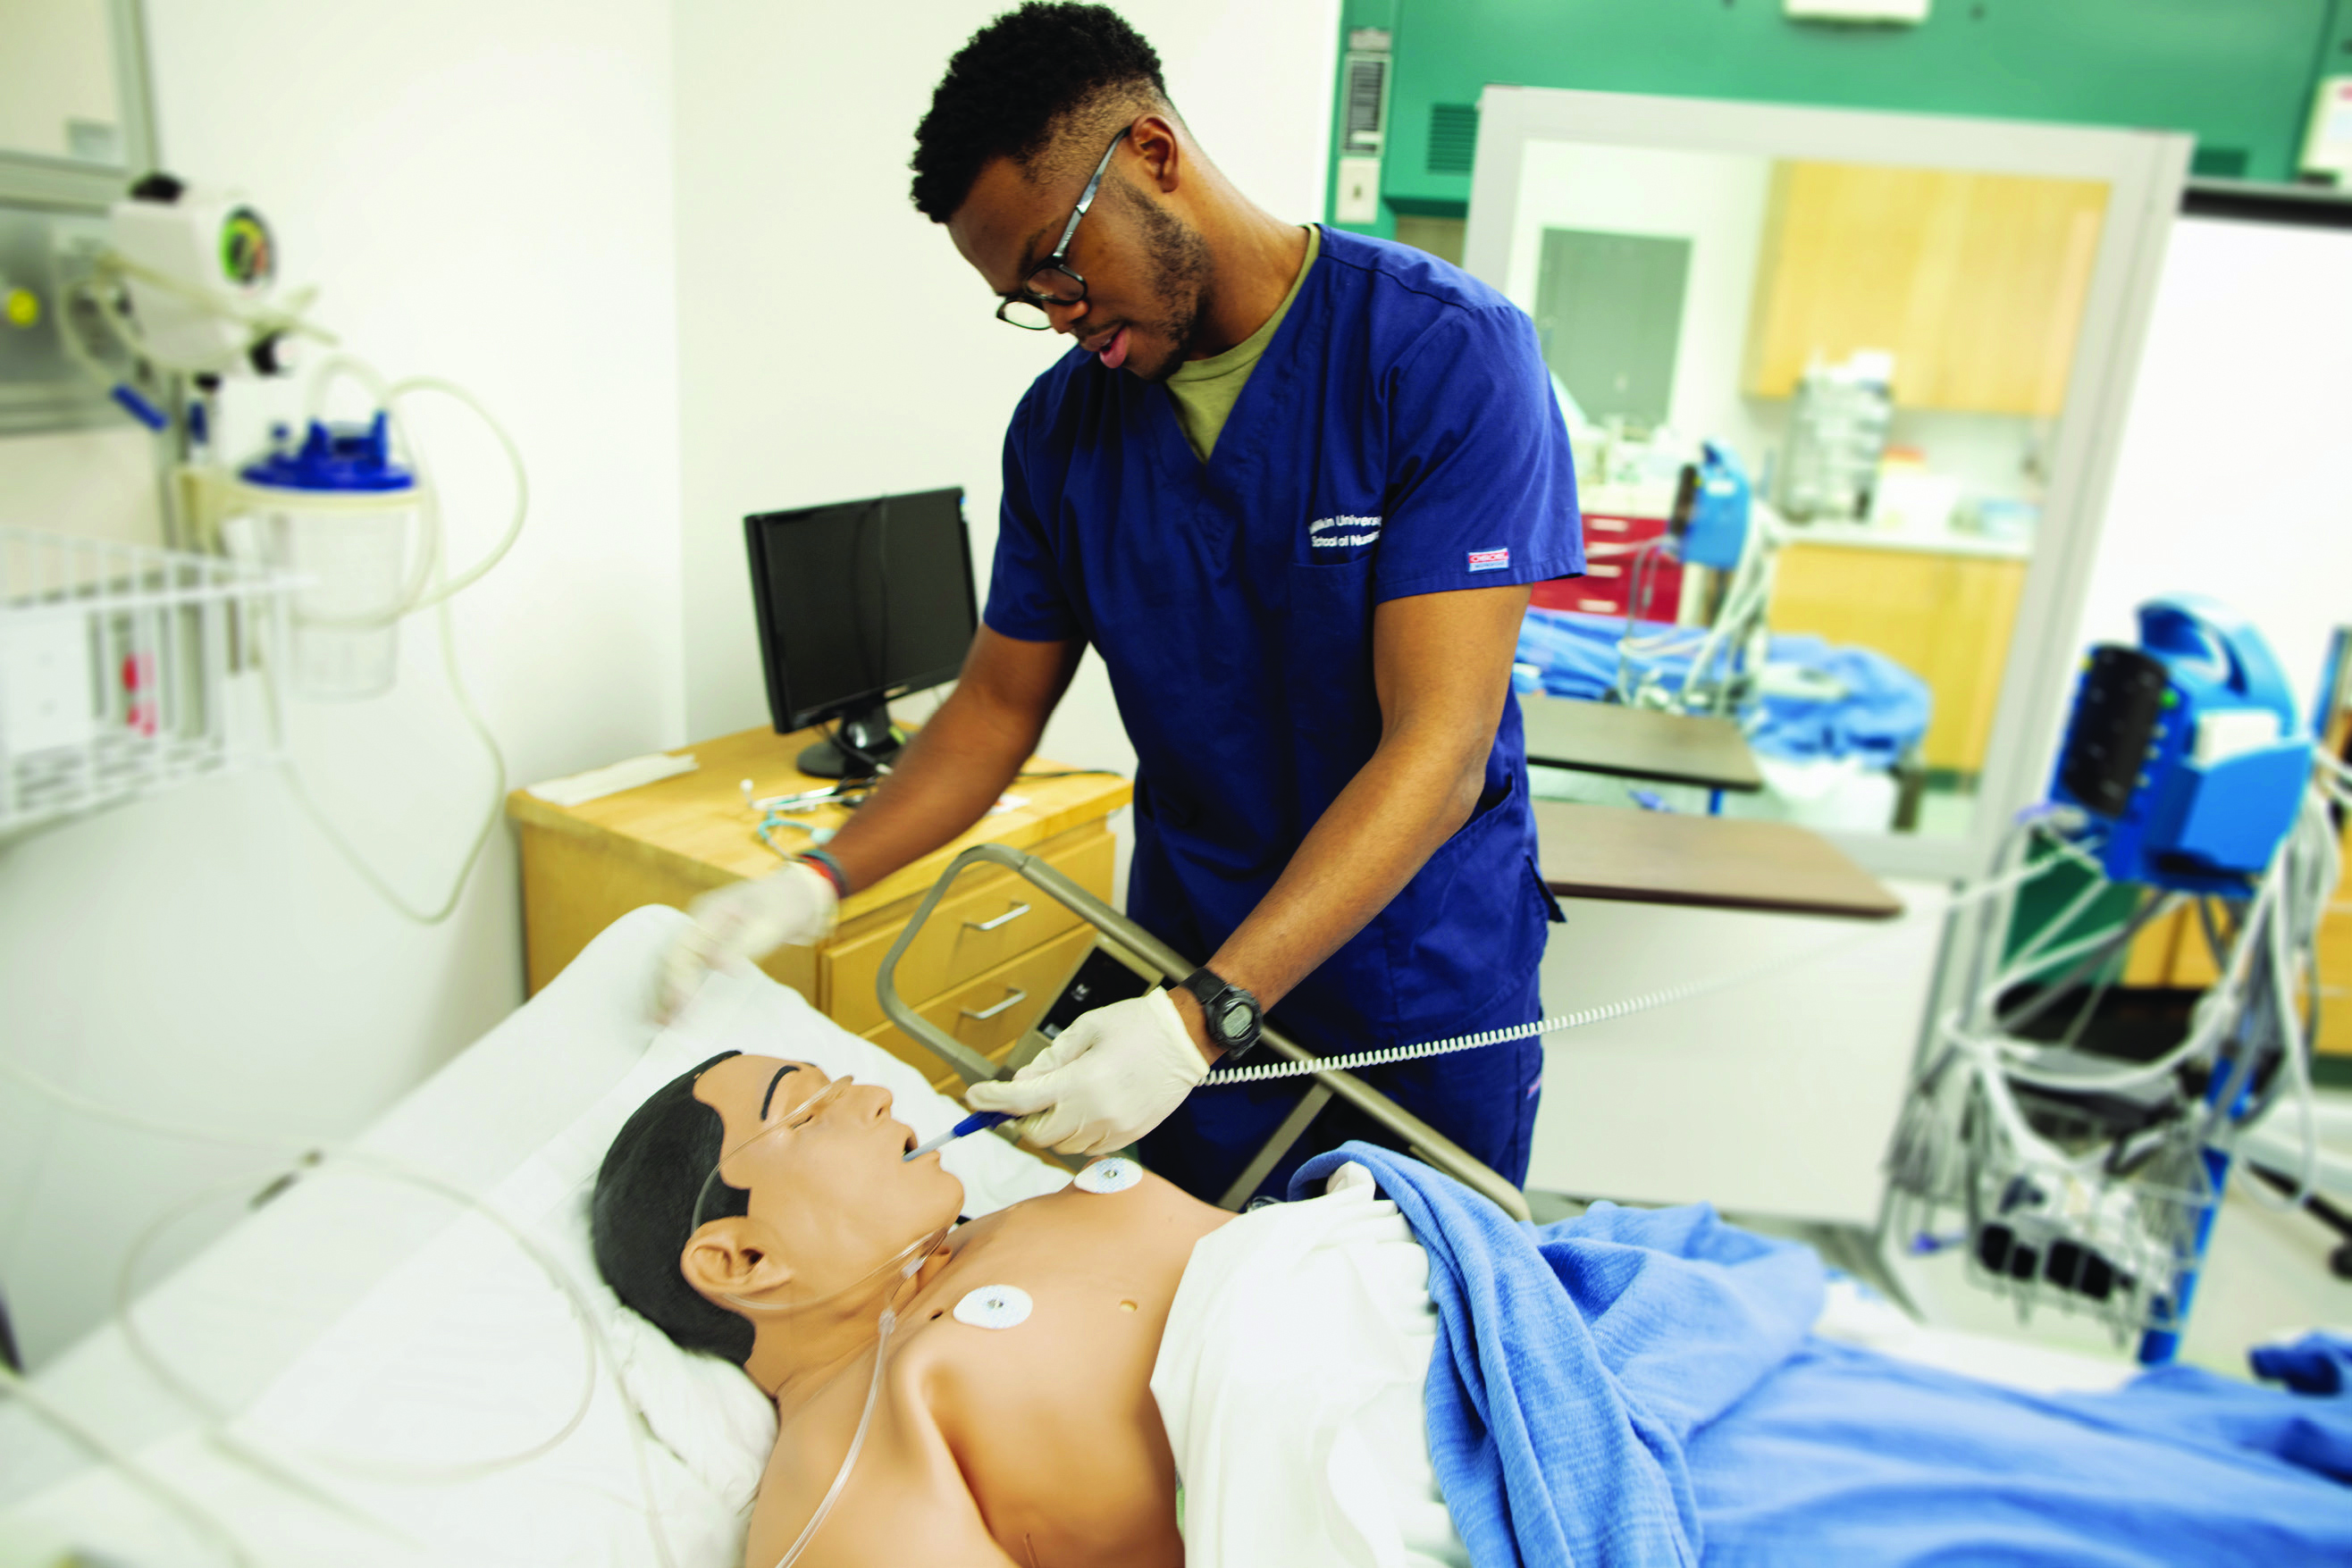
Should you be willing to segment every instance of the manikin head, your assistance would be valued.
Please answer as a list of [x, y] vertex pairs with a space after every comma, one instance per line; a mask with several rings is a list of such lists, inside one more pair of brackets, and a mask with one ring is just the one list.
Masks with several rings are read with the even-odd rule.
[[919, 211], [947, 228], [959, 251], [1000, 298], [1024, 298], [1031, 271], [1051, 256], [1091, 175], [1117, 138], [1095, 200], [1072, 237], [1065, 264], [1086, 283], [1084, 299], [1046, 308], [1054, 329], [1146, 380], [1164, 380], [1186, 361], [1227, 345], [1204, 343], [1204, 327], [1216, 299], [1216, 216], [1232, 193], [1196, 146], [1168, 98], [1155, 51], [1122, 18], [1099, 5], [1031, 3], [992, 22], [954, 56], [917, 133], [912, 196]]
[[910, 1128], [892, 1119], [889, 1091], [828, 1076], [812, 1064], [727, 1052], [673, 1080], [634, 1112], [606, 1155], [592, 1200], [592, 1234], [599, 1269], [622, 1300], [685, 1347], [728, 1356], [768, 1387], [791, 1361], [795, 1339], [813, 1343], [835, 1324], [873, 1322], [901, 1274], [889, 1264], [911, 1244], [953, 1225], [964, 1198], [961, 1183], [931, 1155], [909, 1163], [901, 1157], [916, 1143]]

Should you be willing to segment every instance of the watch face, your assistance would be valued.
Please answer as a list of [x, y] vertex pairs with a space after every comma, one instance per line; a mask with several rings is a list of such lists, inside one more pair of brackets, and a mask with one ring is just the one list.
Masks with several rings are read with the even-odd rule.
[[1251, 1022], [1251, 1010], [1245, 1003], [1237, 1003], [1225, 1009], [1220, 1020], [1220, 1030], [1224, 1038], [1229, 1040], [1240, 1038], [1247, 1032]]

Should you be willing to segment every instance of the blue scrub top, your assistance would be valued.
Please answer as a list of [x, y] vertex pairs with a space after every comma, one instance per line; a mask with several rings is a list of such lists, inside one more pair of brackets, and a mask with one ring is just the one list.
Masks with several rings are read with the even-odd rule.
[[[1006, 438], [1002, 521], [984, 620], [1000, 635], [1031, 641], [1087, 640], [1102, 655], [1139, 761], [1129, 914], [1183, 954], [1204, 962], [1265, 895], [1313, 824], [1372, 755], [1382, 730], [1372, 668], [1372, 607], [1391, 599], [1572, 576], [1585, 564], [1570, 447], [1530, 319], [1504, 297], [1456, 268], [1412, 248], [1326, 228], [1319, 256], [1202, 464], [1185, 441], [1167, 392], [1076, 349], [1037, 379], [1016, 410]], [[1524, 1011], [1554, 905], [1538, 873], [1518, 709], [1507, 702], [1476, 810], [1389, 905], [1275, 1009], [1274, 1023], [1328, 1051], [1452, 1032], [1507, 995]]]

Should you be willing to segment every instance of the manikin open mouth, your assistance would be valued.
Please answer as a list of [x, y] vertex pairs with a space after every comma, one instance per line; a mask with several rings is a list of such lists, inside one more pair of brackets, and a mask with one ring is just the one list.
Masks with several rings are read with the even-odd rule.
[[918, 1141], [910, 1128], [902, 1143], [902, 1158], [905, 1154], [911, 1154], [917, 1145]]

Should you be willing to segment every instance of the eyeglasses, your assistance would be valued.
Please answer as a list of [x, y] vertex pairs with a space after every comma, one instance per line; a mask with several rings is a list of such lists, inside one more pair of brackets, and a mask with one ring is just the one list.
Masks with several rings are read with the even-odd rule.
[[1027, 330], [1042, 330], [1053, 327], [1048, 307], [1075, 305], [1087, 298], [1087, 280], [1066, 265], [1066, 255], [1076, 228], [1095, 198], [1113, 154], [1126, 139], [1129, 131], [1124, 128], [1108, 146], [1083, 191], [1054, 251], [1026, 277], [1024, 292], [1002, 302], [995, 312], [997, 319]]

